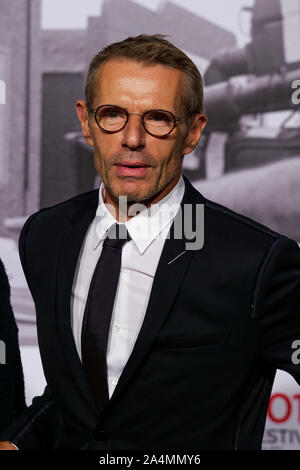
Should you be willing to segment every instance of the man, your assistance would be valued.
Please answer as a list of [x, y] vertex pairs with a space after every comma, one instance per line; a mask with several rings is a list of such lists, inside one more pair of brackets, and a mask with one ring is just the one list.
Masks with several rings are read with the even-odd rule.
[[[261, 445], [268, 403], [276, 369], [287, 370], [300, 384], [300, 367], [292, 361], [293, 341], [300, 338], [300, 250], [295, 242], [204, 198], [181, 174], [183, 157], [193, 151], [199, 140], [206, 121], [202, 105], [202, 82], [197, 68], [189, 58], [160, 35], [141, 35], [106, 47], [91, 62], [86, 81], [86, 102], [78, 101], [76, 105], [85, 141], [94, 148], [95, 166], [103, 182], [101, 188], [40, 211], [29, 218], [20, 235], [20, 254], [25, 274], [36, 305], [40, 351], [48, 386], [42, 398], [36, 398], [26, 414], [9, 428], [3, 438], [21, 448], [27, 435], [37, 436], [41, 446], [67, 449], [259, 449]], [[57, 414], [56, 426], [51, 433], [46, 422], [55, 409]], [[43, 439], [34, 427], [43, 416]]]

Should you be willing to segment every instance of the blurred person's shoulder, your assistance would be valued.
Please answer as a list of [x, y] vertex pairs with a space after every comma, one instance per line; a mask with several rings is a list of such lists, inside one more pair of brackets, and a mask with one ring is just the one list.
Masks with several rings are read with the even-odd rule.
[[5, 267], [0, 257], [0, 294], [3, 293], [10, 294], [10, 288], [7, 274], [5, 268]]

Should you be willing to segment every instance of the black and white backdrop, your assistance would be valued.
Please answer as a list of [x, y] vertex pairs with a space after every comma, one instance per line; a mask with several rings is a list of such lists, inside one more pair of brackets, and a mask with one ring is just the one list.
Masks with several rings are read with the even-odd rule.
[[[19, 329], [19, 338], [25, 377], [27, 404], [37, 394], [41, 394], [45, 383], [37, 345], [34, 306], [23, 275], [18, 257], [17, 242], [21, 227], [28, 216], [39, 208], [48, 206], [98, 186], [99, 182], [93, 166], [92, 153], [83, 141], [75, 112], [75, 101], [82, 98], [85, 73], [90, 60], [97, 51], [109, 43], [142, 33], [163, 33], [195, 61], [205, 80], [205, 106], [208, 117], [208, 125], [197, 149], [184, 159], [184, 172], [205, 196], [250, 217], [300, 242], [300, 0], [195, 0], [0, 0], [0, 255], [8, 272], [12, 290], [12, 302]], [[300, 390], [293, 378], [279, 370], [273, 389], [263, 444], [263, 449], [300, 449]]]

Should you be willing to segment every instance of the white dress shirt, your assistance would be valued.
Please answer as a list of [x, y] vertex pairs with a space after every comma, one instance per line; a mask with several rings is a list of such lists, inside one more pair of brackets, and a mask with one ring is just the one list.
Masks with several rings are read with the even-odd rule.
[[[147, 307], [154, 277], [165, 241], [173, 220], [179, 208], [185, 189], [184, 180], [181, 176], [176, 186], [162, 199], [128, 220], [125, 224], [131, 239], [123, 247], [120, 274], [111, 320], [107, 350], [107, 373], [109, 397], [111, 396], [133, 348], [143, 322]], [[106, 237], [106, 233], [110, 226], [117, 222], [105, 204], [103, 198], [105, 189], [102, 183], [99, 189], [99, 202], [95, 217], [90, 225], [85, 238], [78, 261], [73, 284], [71, 300], [71, 321], [75, 342], [80, 359], [81, 357], [81, 334], [83, 317], [91, 279], [102, 249], [103, 242]]]

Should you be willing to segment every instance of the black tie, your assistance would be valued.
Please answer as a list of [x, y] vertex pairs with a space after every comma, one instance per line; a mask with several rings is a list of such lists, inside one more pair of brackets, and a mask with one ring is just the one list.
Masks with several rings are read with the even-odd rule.
[[101, 255], [98, 261], [91, 281], [84, 314], [81, 338], [82, 363], [86, 374], [95, 403], [100, 413], [109, 400], [109, 395], [107, 383], [107, 372], [106, 355], [109, 331], [111, 319], [120, 272], [122, 251], [123, 245], [130, 237], [124, 224], [115, 224], [108, 231], [108, 235], [103, 244]]

